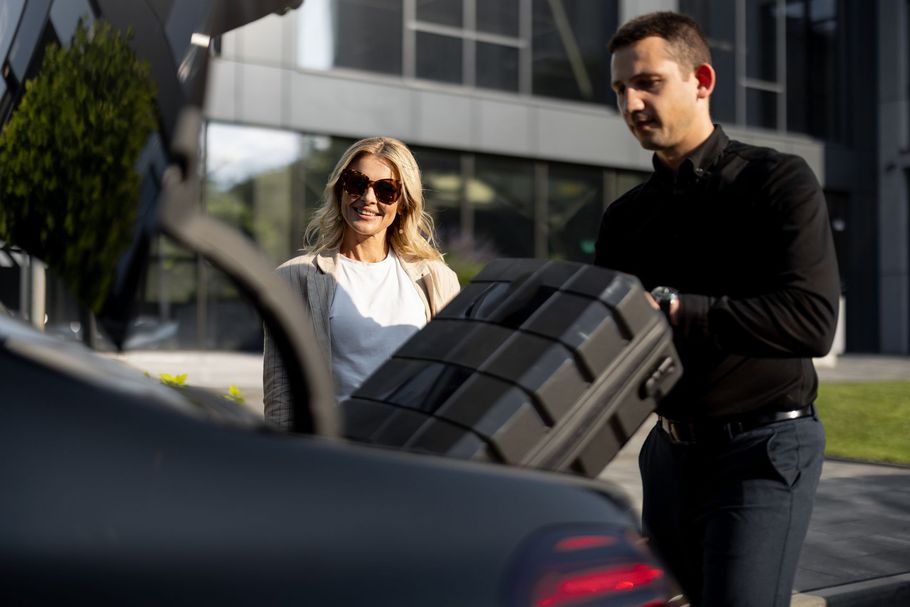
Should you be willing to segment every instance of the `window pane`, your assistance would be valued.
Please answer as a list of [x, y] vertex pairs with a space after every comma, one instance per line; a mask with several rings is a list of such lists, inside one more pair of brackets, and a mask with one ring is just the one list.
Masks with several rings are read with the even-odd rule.
[[295, 133], [277, 130], [212, 124], [207, 128], [207, 186], [205, 192], [205, 204], [207, 212], [237, 228], [259, 244], [275, 265], [285, 261], [299, 245], [290, 230], [293, 223], [294, 175], [301, 151], [301, 136]]
[[21, 14], [25, 4], [24, 0], [4, 0], [0, 5], [0, 64], [6, 59], [15, 29], [18, 24]]
[[696, 20], [712, 48], [720, 48], [730, 51], [734, 51], [735, 35], [735, 2], [719, 2], [715, 0], [679, 0], [679, 10]]
[[151, 248], [151, 255], [147, 273], [143, 300], [136, 321], [142, 326], [131, 330], [124, 345], [128, 348], [143, 349], [199, 348], [203, 346], [199, 341], [197, 295], [198, 261], [196, 255], [163, 236], [156, 239]]
[[603, 103], [615, 107], [615, 98], [609, 85], [609, 57], [606, 45], [618, 24], [617, 0], [605, 0], [594, 2], [587, 0], [571, 0], [555, 3], [544, 0], [533, 0], [532, 63], [532, 93], [538, 95]]
[[417, 32], [417, 59], [416, 74], [418, 78], [460, 84], [463, 78], [462, 59], [462, 39], [423, 32]]
[[712, 59], [717, 75], [717, 83], [714, 91], [711, 96], [710, 110], [714, 121], [732, 124], [736, 122], [736, 83], [735, 52], [712, 48]]
[[206, 263], [205, 268], [206, 297], [205, 332], [204, 348], [211, 349], [256, 352], [261, 352], [263, 343], [262, 322], [256, 309], [239, 290], [235, 284], [224, 274]]
[[461, 205], [463, 185], [460, 156], [458, 152], [453, 152], [412, 147], [412, 149], [421, 171], [424, 193], [426, 210], [434, 219], [437, 238], [444, 251], [448, 249], [450, 244], [461, 236]]
[[334, 66], [361, 69], [385, 73], [400, 74], [402, 70], [402, 51], [403, 27], [402, 0], [337, 0], [330, 36], [333, 40]]
[[735, 56], [735, 2], [718, 2], [711, 0], [680, 0], [680, 11], [690, 16], [697, 21], [709, 43], [713, 65], [717, 72], [717, 84], [711, 99], [711, 111], [713, 119], [720, 122], [732, 123], [736, 122], [736, 109], [735, 94], [737, 78]]
[[843, 141], [846, 131], [845, 122], [846, 93], [844, 76], [847, 72], [844, 49], [848, 43], [844, 36], [843, 27], [838, 18], [837, 3], [800, 0], [791, 0], [787, 5], [787, 46], [788, 58], [787, 81], [787, 130], [806, 133], [836, 141]]
[[416, 12], [418, 20], [444, 25], [458, 27], [463, 27], [463, 0], [417, 0]]
[[476, 83], [478, 87], [509, 91], [518, 91], [519, 83], [519, 50], [513, 47], [477, 42], [476, 47]]
[[530, 161], [490, 156], [477, 156], [475, 162], [475, 178], [467, 187], [468, 202], [473, 206], [475, 239], [478, 245], [492, 251], [494, 257], [512, 256], [517, 257], [534, 257], [533, 172], [533, 166]]
[[[46, 322], [44, 332], [67, 340], [85, 343], [91, 322], [87, 316], [86, 311], [70, 293], [65, 282], [50, 268], [46, 269]], [[130, 321], [127, 336], [123, 346], [125, 350], [137, 348], [135, 337], [138, 333], [141, 341], [141, 332], [136, 325], [148, 325], [146, 316], [140, 313]], [[103, 331], [97, 330], [94, 336], [94, 349], [102, 351], [115, 351], [115, 348]], [[176, 345], [165, 339], [158, 343], [148, 344], [149, 348], [172, 347]], [[18, 291], [19, 283], [18, 279], [14, 285]], [[19, 308], [18, 296], [14, 307]]]
[[777, 129], [777, 108], [778, 94], [773, 92], [748, 88], [746, 88], [746, 111], [747, 125], [752, 126], [773, 129]]
[[519, 37], [519, 0], [510, 0], [482, 1], [478, 0], [476, 9], [477, 29], [479, 31], [515, 37]]
[[778, 81], [777, 68], [777, 0], [753, 0], [745, 3], [746, 11], [746, 53], [747, 77], [773, 82]]
[[551, 164], [548, 169], [548, 196], [549, 256], [554, 259], [562, 259], [589, 263], [593, 260], [595, 239], [603, 210], [603, 170], [594, 168], [565, 165]]

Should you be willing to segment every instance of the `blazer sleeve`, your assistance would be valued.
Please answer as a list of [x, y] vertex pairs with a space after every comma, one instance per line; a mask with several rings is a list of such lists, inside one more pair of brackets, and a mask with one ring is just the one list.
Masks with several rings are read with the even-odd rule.
[[433, 264], [434, 273], [434, 282], [436, 286], [437, 296], [432, 314], [433, 317], [459, 293], [461, 287], [456, 273], [443, 262], [438, 262]]
[[[291, 429], [292, 404], [289, 384], [284, 362], [267, 328], [264, 328], [263, 383], [264, 416], [267, 421], [284, 429]], [[283, 265], [276, 270], [281, 275], [293, 286], [299, 290], [304, 302], [306, 303], [305, 280], [294, 280], [293, 274], [301, 272], [301, 266], [293, 266]]]

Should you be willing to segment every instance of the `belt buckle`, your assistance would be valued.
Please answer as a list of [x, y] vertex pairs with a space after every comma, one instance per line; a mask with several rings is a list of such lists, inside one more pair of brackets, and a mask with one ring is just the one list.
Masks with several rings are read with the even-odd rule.
[[696, 440], [687, 440], [695, 434], [691, 426], [687, 425], [690, 431], [688, 437], [682, 437], [678, 429], [682, 426], [682, 422], [676, 422], [660, 417], [660, 427], [668, 437], [671, 443], [675, 445], [691, 446], [696, 444]]

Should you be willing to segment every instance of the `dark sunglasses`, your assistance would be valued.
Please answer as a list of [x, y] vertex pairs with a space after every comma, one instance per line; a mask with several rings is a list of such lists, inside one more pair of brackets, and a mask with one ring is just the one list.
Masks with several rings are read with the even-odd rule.
[[358, 197], [363, 196], [368, 189], [372, 187], [377, 200], [381, 203], [386, 204], [392, 204], [396, 202], [400, 196], [401, 192], [401, 187], [399, 181], [392, 179], [384, 179], [372, 181], [365, 175], [357, 171], [350, 169], [345, 169], [341, 174], [339, 180], [343, 189], [349, 194], [354, 197]]

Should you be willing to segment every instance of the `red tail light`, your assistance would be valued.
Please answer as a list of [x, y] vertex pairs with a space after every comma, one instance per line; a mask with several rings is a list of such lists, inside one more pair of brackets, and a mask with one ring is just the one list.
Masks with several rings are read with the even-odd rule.
[[543, 530], [529, 538], [520, 548], [507, 576], [505, 592], [508, 607], [650, 607], [683, 604], [684, 600], [670, 574], [660, 565], [634, 530], [628, 526], [612, 524], [558, 526]]
[[553, 549], [557, 552], [567, 552], [607, 546], [614, 544], [617, 540], [611, 536], [599, 534], [598, 535], [576, 536], [568, 537], [558, 542]]
[[560, 607], [597, 598], [606, 595], [636, 590], [650, 584], [664, 576], [664, 572], [658, 567], [640, 563], [635, 563], [589, 571], [574, 573], [556, 578], [542, 580], [535, 594], [532, 605], [536, 607]]

